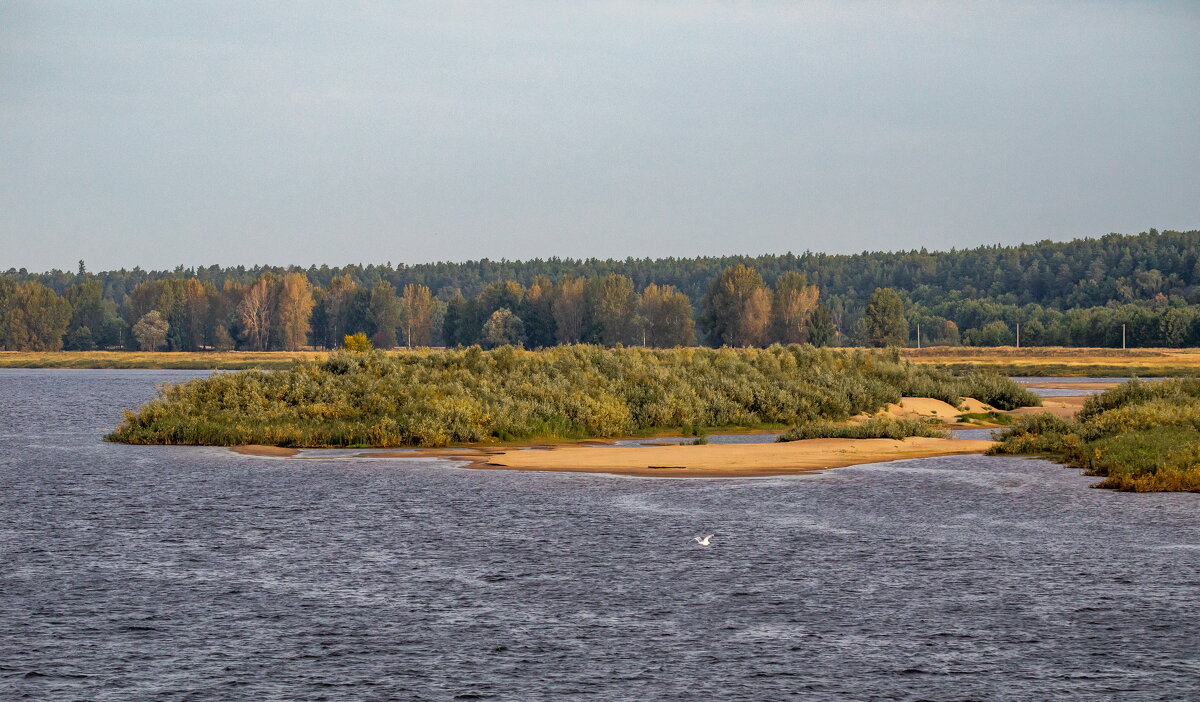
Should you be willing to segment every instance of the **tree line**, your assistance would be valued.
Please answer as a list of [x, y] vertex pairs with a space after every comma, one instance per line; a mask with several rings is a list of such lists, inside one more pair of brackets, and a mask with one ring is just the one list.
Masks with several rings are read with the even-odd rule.
[[486, 261], [403, 265], [291, 268], [204, 267], [152, 272], [139, 269], [89, 273], [81, 261], [77, 271], [35, 274], [12, 269], [0, 275], [0, 345], [8, 349], [284, 349], [339, 346], [345, 334], [364, 333], [378, 345], [523, 345], [530, 348], [577, 342], [668, 347], [701, 343], [715, 346], [805, 342], [820, 345], [938, 344], [1005, 345], [1016, 342], [1016, 325], [1021, 324], [1021, 345], [1120, 346], [1122, 324], [1130, 346], [1199, 346], [1200, 338], [1200, 232], [1151, 232], [1142, 234], [935, 253], [920, 251], [832, 256], [823, 254], [677, 259]]
[[101, 281], [88, 278], [68, 287], [62, 296], [36, 280], [0, 281], [0, 341], [10, 350], [91, 350], [101, 348], [184, 351], [208, 350], [295, 350], [307, 347], [336, 348], [350, 335], [363, 334], [379, 347], [447, 345], [497, 347], [509, 344], [534, 348], [576, 343], [677, 347], [697, 344], [697, 322], [704, 336], [719, 345], [762, 346], [771, 343], [827, 343], [833, 337], [828, 317], [817, 314], [818, 290], [797, 272], [781, 276], [772, 290], [753, 269], [738, 265], [725, 270], [714, 283], [698, 319], [689, 299], [670, 285], [650, 284], [638, 291], [629, 277], [615, 274], [592, 278], [539, 278], [527, 287], [515, 281], [495, 281], [470, 298], [456, 292], [449, 300], [440, 300], [424, 285], [409, 283], [401, 290], [382, 280], [367, 288], [348, 275], [334, 277], [327, 287], [314, 286], [304, 272], [292, 271], [281, 276], [267, 271], [245, 286], [228, 279], [221, 287], [194, 277], [153, 280], [140, 283], [118, 304], [104, 297]]

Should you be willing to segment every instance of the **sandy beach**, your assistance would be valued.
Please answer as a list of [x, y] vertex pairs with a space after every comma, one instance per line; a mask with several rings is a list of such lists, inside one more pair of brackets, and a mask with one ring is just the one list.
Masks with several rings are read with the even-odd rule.
[[895, 460], [983, 452], [995, 443], [990, 441], [914, 437], [903, 440], [879, 439], [814, 439], [783, 443], [683, 445], [628, 447], [590, 447], [566, 446], [543, 450], [506, 450], [482, 459], [473, 467], [486, 468], [601, 473], [648, 477], [749, 477], [783, 475], [822, 469]]
[[[995, 442], [988, 441], [913, 437], [903, 440], [881, 439], [815, 439], [782, 443], [746, 444], [664, 445], [630, 447], [569, 444], [534, 448], [472, 448], [363, 452], [353, 456], [372, 459], [433, 457], [467, 461], [470, 468], [601, 473], [648, 477], [753, 477], [791, 474], [821, 469], [896, 460], [983, 452]], [[296, 449], [262, 446], [242, 446], [231, 449], [239, 454], [270, 457], [296, 457], [301, 453]]]

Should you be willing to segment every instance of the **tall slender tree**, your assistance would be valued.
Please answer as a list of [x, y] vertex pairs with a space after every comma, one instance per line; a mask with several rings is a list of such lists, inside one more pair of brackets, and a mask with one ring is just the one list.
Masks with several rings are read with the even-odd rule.
[[238, 313], [243, 339], [251, 350], [263, 351], [268, 350], [273, 318], [274, 298], [274, 285], [267, 276], [260, 278], [247, 289], [238, 307]]
[[423, 285], [409, 283], [405, 285], [401, 299], [401, 318], [404, 331], [405, 343], [408, 347], [423, 346], [430, 345], [433, 334], [433, 326], [436, 309], [435, 301], [429, 288]]
[[297, 350], [306, 345], [311, 326], [311, 318], [315, 304], [313, 296], [313, 287], [305, 273], [293, 272], [284, 276], [280, 286], [277, 305], [277, 314], [280, 330], [280, 335], [283, 346], [286, 350]]
[[551, 309], [555, 324], [555, 337], [558, 344], [579, 343], [583, 337], [584, 303], [584, 280], [566, 275], [556, 283]]
[[396, 345], [397, 331], [402, 322], [402, 313], [401, 300], [397, 297], [395, 288], [390, 282], [380, 281], [371, 288], [369, 300], [369, 318], [374, 329], [373, 340], [374, 344], [377, 348], [390, 349]]

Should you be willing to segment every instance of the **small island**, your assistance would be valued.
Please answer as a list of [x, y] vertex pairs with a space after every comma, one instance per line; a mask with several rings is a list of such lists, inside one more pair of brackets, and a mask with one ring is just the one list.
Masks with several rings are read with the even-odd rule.
[[[909, 362], [893, 351], [819, 349], [802, 345], [730, 349], [650, 349], [577, 345], [530, 351], [512, 347], [396, 352], [337, 352], [319, 360], [299, 360], [289, 370], [222, 373], [161, 388], [159, 397], [132, 413], [107, 438], [111, 441], [138, 444], [258, 446], [252, 453], [280, 455], [299, 448], [420, 448], [488, 467], [616, 472], [663, 475], [765, 475], [902, 458], [984, 452], [993, 442], [951, 439], [936, 427], [996, 413], [1041, 404], [1036, 395], [1007, 378], [991, 373], [955, 373]], [[728, 446], [654, 446], [636, 449], [569, 446], [564, 442], [747, 430], [783, 431], [782, 443]], [[547, 451], [506, 450], [522, 444], [547, 444]]]

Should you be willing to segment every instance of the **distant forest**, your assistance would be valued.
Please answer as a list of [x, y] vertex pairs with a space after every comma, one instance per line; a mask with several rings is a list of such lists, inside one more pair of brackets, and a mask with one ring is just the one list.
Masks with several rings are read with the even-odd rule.
[[0, 274], [0, 347], [10, 350], [104, 349], [191, 350], [334, 348], [347, 336], [362, 332], [378, 346], [522, 345], [530, 349], [573, 342], [654, 346], [705, 345], [758, 346], [774, 343], [811, 343], [815, 345], [917, 345], [958, 345], [1012, 345], [1020, 323], [1021, 346], [1121, 346], [1123, 324], [1129, 347], [1200, 347], [1200, 231], [1151, 231], [1140, 234], [934, 252], [924, 250], [846, 255], [812, 253], [759, 256], [606, 260], [559, 259], [329, 267], [179, 267], [172, 271], [123, 270], [91, 273], [81, 260], [78, 270], [37, 273], [13, 269]]

